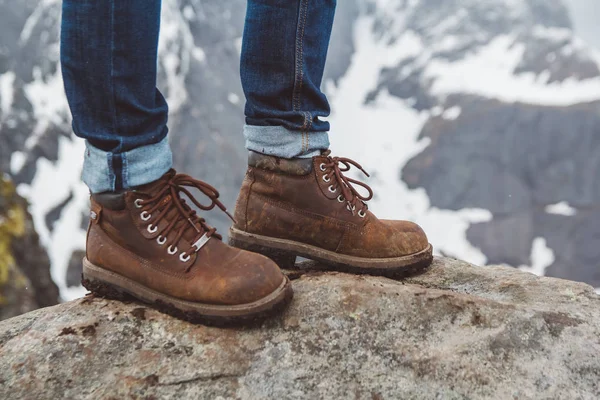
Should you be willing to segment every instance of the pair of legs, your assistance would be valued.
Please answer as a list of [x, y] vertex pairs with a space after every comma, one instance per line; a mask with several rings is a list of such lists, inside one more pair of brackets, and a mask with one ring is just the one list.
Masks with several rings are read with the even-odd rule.
[[[61, 59], [66, 92], [73, 116], [73, 128], [77, 136], [86, 139], [87, 149], [82, 177], [93, 193], [125, 189], [156, 181], [172, 167], [172, 156], [167, 139], [168, 107], [164, 97], [156, 87], [157, 65], [157, 50], [160, 24], [161, 0], [64, 0], [61, 41]], [[241, 79], [247, 102], [245, 109], [247, 124], [244, 128], [247, 149], [270, 155], [287, 158], [313, 156], [328, 148], [328, 123], [318, 118], [329, 116], [329, 103], [320, 88], [337, 0], [249, 0], [241, 56]]]
[[[329, 153], [328, 123], [319, 119], [329, 114], [329, 103], [320, 88], [335, 9], [335, 0], [248, 0], [241, 59], [241, 78], [246, 100], [244, 133], [249, 154], [248, 169], [237, 200], [229, 247], [196, 210], [225, 209], [214, 187], [172, 170], [172, 156], [167, 139], [167, 102], [156, 87], [157, 53], [161, 0], [63, 0], [62, 67], [75, 133], [87, 142], [82, 178], [92, 191], [83, 284], [97, 294], [119, 298], [128, 294], [190, 321], [222, 322], [252, 319], [272, 313], [286, 304], [292, 297], [291, 285], [278, 266], [292, 268], [297, 255], [312, 259], [329, 268], [351, 272], [396, 276], [420, 270], [431, 263], [431, 248], [423, 231], [415, 224], [403, 221], [380, 220], [367, 209], [373, 194], [368, 186], [343, 174], [352, 167], [363, 168], [351, 159], [334, 157]], [[211, 201], [207, 204], [196, 200], [189, 190], [195, 188]], [[369, 196], [361, 195], [356, 185], [363, 186]]]

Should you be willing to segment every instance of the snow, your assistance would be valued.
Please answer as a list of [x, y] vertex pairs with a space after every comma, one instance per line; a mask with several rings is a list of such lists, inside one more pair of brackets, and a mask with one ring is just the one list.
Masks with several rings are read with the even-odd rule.
[[367, 204], [381, 218], [407, 219], [420, 224], [427, 233], [435, 249], [447, 255], [459, 257], [475, 264], [486, 264], [486, 257], [480, 250], [472, 246], [466, 239], [466, 231], [471, 224], [491, 220], [492, 216], [488, 210], [466, 209], [456, 212], [438, 209], [430, 206], [430, 202], [424, 190], [410, 190], [400, 178], [400, 171], [409, 159], [423, 150], [429, 143], [428, 139], [419, 140], [418, 136], [430, 113], [426, 111], [419, 113], [401, 100], [383, 91], [372, 104], [365, 105], [364, 99], [376, 87], [380, 69], [394, 65], [398, 60], [417, 54], [421, 48], [421, 41], [413, 34], [404, 35], [390, 47], [388, 41], [373, 35], [372, 28], [374, 21], [373, 17], [363, 16], [357, 22], [354, 38], [356, 50], [347, 73], [339, 82], [337, 87], [331, 82], [327, 82], [327, 90], [334, 112], [330, 119], [334, 130], [331, 135], [332, 149], [335, 153], [357, 160], [373, 177], [364, 181], [374, 189], [376, 197]]
[[551, 39], [549, 40], [560, 42], [567, 40], [573, 39], [573, 31], [567, 28], [549, 27], [541, 25], [535, 25], [532, 30], [532, 34], [539, 38]]
[[191, 31], [187, 19], [189, 19], [180, 12], [178, 2], [163, 2], [161, 18], [161, 29], [159, 39], [159, 46], [158, 50], [163, 71], [166, 76], [166, 84], [167, 90], [164, 91], [171, 112], [176, 113], [186, 101], [188, 97], [186, 81], [190, 71], [191, 57], [192, 56], [199, 60], [203, 56], [203, 52], [195, 46], [194, 37]]
[[32, 149], [37, 143], [41, 135], [52, 125], [60, 126], [67, 123], [68, 104], [65, 95], [57, 95], [57, 93], [63, 93], [64, 89], [59, 67], [53, 76], [43, 77], [40, 67], [34, 67], [33, 72], [34, 80], [23, 87], [28, 100], [31, 104], [36, 123], [32, 133], [28, 138], [25, 144], [26, 150]]
[[20, 44], [24, 44], [30, 39], [34, 29], [37, 26], [39, 26], [39, 22], [42, 17], [47, 9], [52, 5], [61, 1], [59, 0], [42, 0], [38, 2], [36, 7], [32, 13], [26, 21], [24, 26], [21, 32], [19, 40]]
[[228, 101], [233, 104], [238, 104], [240, 101], [240, 99], [238, 95], [234, 93], [229, 93], [228, 96]]
[[532, 273], [539, 276], [544, 276], [545, 274], [546, 268], [553, 264], [555, 260], [555, 256], [553, 250], [547, 246], [546, 238], [537, 237], [539, 238], [534, 239], [531, 252], [531, 266], [520, 266], [519, 269], [523, 271]]
[[[85, 231], [81, 229], [82, 215], [88, 208], [89, 191], [81, 180], [82, 158], [84, 150], [84, 142], [73, 135], [69, 138], [59, 137], [58, 161], [54, 163], [42, 158], [38, 159], [36, 166], [36, 173], [30, 185], [21, 183], [17, 189], [20, 195], [28, 199], [30, 205], [29, 210], [32, 215], [35, 228], [39, 235], [41, 244], [46, 248], [51, 262], [51, 276], [59, 288], [63, 300], [70, 300], [81, 296], [86, 292], [82, 287], [66, 288], [66, 271], [73, 251], [85, 249]], [[60, 68], [51, 76], [42, 76], [41, 68], [35, 67], [33, 71], [33, 81], [24, 86], [24, 92], [32, 107], [36, 125], [26, 142], [24, 152], [14, 152], [11, 157], [11, 171], [15, 172], [21, 169], [26, 158], [25, 153], [34, 147], [47, 129], [53, 126], [68, 126], [68, 105], [65, 98]], [[52, 232], [46, 225], [45, 218], [48, 212], [64, 201], [72, 192], [73, 198], [64, 208]]]
[[[20, 184], [17, 189], [20, 195], [29, 199], [30, 203], [30, 211], [42, 245], [46, 248], [51, 262], [51, 276], [59, 288], [63, 300], [70, 300], [84, 295], [85, 291], [82, 287], [74, 288], [68, 288], [66, 284], [66, 272], [71, 255], [74, 250], [80, 250], [85, 248], [85, 231], [81, 229], [82, 211], [89, 209], [89, 191], [80, 179], [83, 152], [85, 147], [83, 141], [75, 137], [71, 138], [60, 137], [59, 142], [59, 155], [58, 162], [54, 163], [42, 158], [37, 161], [36, 174], [30, 185]], [[68, 203], [63, 210], [52, 231], [46, 226], [45, 219], [47, 213], [67, 198], [72, 192], [73, 200]]]
[[26, 159], [26, 155], [24, 152], [16, 151], [12, 153], [10, 163], [10, 168], [11, 174], [16, 174], [20, 172], [25, 163]]
[[11, 111], [14, 99], [14, 84], [16, 76], [14, 72], [10, 71], [0, 75], [0, 122], [2, 122]]
[[565, 201], [554, 204], [545, 207], [545, 212], [551, 214], [569, 216], [573, 216], [577, 214], [577, 210], [569, 205], [569, 203]]
[[508, 103], [519, 102], [551, 106], [566, 106], [600, 99], [600, 77], [580, 81], [571, 77], [565, 81], [548, 84], [546, 80], [540, 81], [535, 73], [523, 73], [516, 76], [513, 72], [522, 60], [525, 50], [525, 44], [516, 41], [516, 35], [502, 35], [497, 37], [477, 51], [460, 60], [451, 62], [441, 59], [433, 59], [425, 66], [424, 77], [434, 81], [430, 92], [440, 98], [456, 93], [471, 94], [500, 100]]
[[449, 108], [443, 112], [442, 116], [444, 119], [451, 120], [456, 120], [460, 115], [462, 111], [461, 107], [455, 106], [450, 108]]

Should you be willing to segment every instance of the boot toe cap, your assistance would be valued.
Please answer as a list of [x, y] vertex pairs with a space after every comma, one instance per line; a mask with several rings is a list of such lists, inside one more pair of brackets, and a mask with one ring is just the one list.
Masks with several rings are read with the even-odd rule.
[[397, 256], [409, 255], [423, 251], [429, 247], [429, 241], [426, 234], [418, 224], [408, 221], [381, 220], [383, 221], [380, 221], [390, 229], [389, 239], [395, 250]]
[[228, 283], [224, 289], [223, 296], [226, 303], [233, 304], [244, 304], [256, 302], [270, 295], [280, 288], [285, 278], [285, 277], [276, 263], [268, 258], [262, 255], [242, 250], [239, 256], [228, 266], [229, 272]]

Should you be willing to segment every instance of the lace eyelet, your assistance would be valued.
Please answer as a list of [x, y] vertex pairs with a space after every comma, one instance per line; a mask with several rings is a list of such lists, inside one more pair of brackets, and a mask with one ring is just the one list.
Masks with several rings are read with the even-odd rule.
[[186, 262], [190, 260], [191, 259], [191, 255], [189, 255], [185, 256], [185, 252], [181, 253], [179, 257], [180, 261], [185, 263]]
[[157, 243], [162, 246], [163, 245], [166, 243], [167, 239], [166, 237], [162, 237], [160, 234], [157, 239]]
[[147, 231], [152, 234], [157, 232], [158, 228], [158, 227], [151, 224], [149, 226], [148, 224]]
[[167, 250], [168, 254], [173, 255], [178, 252], [178, 248], [176, 247], [172, 248], [174, 247], [171, 245], [170, 245]]
[[319, 168], [320, 168], [321, 171], [325, 171], [326, 169], [326, 167], [324, 163], [321, 163]]
[[341, 203], [343, 203], [345, 200], [343, 196], [344, 195], [340, 195], [337, 197], [337, 201]]
[[144, 200], [140, 199], [136, 199], [134, 202], [135, 207], [139, 209], [143, 207], [142, 206], [140, 203]]
[[362, 218], [365, 218], [366, 217], [366, 213], [362, 210], [361, 209], [358, 213], [358, 216]]
[[323, 175], [322, 179], [323, 179], [324, 182], [329, 183], [331, 180], [332, 179], [326, 176], [328, 175]]
[[140, 214], [140, 218], [144, 221], [148, 221], [151, 217], [151, 213], [150, 215], [147, 211], [144, 211]]
[[337, 192], [337, 189], [332, 186], [334, 185], [330, 185], [328, 189], [331, 193], [333, 193]]

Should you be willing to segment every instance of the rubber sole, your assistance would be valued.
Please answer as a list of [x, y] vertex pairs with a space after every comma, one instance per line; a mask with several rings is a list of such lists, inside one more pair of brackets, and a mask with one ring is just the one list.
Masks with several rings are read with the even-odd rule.
[[215, 326], [244, 325], [249, 325], [260, 322], [284, 309], [293, 298], [293, 291], [289, 280], [286, 276], [282, 283], [273, 293], [258, 301], [251, 303], [233, 306], [204, 304], [187, 301], [163, 294], [130, 279], [92, 264], [84, 257], [83, 264], [82, 285], [96, 296], [111, 299], [123, 301], [137, 300], [147, 304], [162, 312], [183, 320], [193, 323]]
[[321, 263], [324, 270], [330, 270], [360, 274], [365, 274], [397, 278], [401, 278], [418, 274], [431, 265], [433, 258], [431, 245], [421, 252], [401, 257], [391, 258], [366, 258], [344, 255], [299, 242], [253, 234], [231, 228], [229, 234], [229, 244], [235, 247], [262, 254], [272, 259], [283, 269], [294, 269], [297, 255]]

